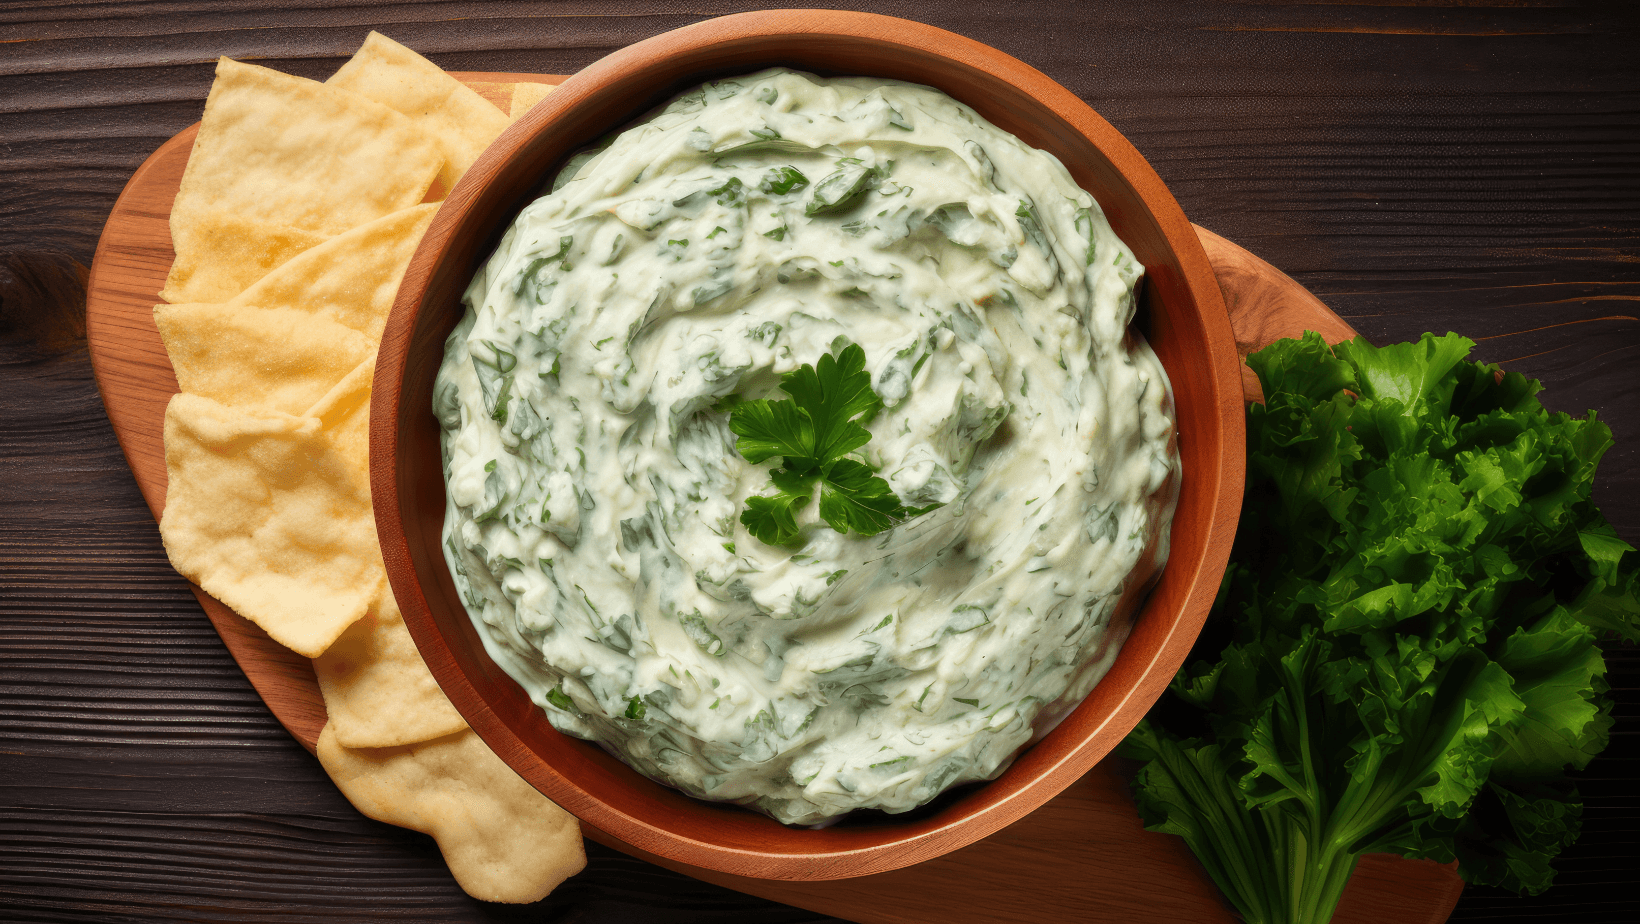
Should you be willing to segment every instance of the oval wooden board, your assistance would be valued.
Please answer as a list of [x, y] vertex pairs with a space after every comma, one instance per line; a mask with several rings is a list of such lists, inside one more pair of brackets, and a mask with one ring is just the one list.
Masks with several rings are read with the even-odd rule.
[[[1027, 916], [1035, 922], [1142, 921], [1169, 924], [1234, 924], [1235, 919], [1180, 838], [1145, 832], [1129, 797], [1123, 762], [1110, 758], [1033, 815], [988, 838], [940, 858], [894, 872], [837, 882], [791, 883], [710, 873], [658, 860], [589, 827], [586, 835], [609, 846], [730, 888], [866, 924], [910, 924], [927, 921], [1010, 924]], [[173, 258], [167, 217], [197, 132], [197, 124], [164, 143], [133, 175], [109, 216], [93, 261], [88, 288], [87, 325], [91, 359], [111, 424], [156, 521], [163, 510], [167, 485], [162, 436], [164, 409], [178, 387], [151, 314]], [[1307, 291], [1269, 264], [1210, 231], [1197, 228], [1226, 299], [1241, 353], [1312, 328], [1334, 342], [1354, 336], [1355, 332]], [[193, 585], [193, 591], [233, 656], [279, 721], [311, 752], [327, 718], [310, 662], [272, 641], [262, 630]], [[1374, 854], [1361, 860], [1334, 918], [1335, 924], [1438, 924], [1449, 917], [1463, 886], [1451, 867]], [[460, 72], [455, 75], [506, 110], [514, 82], [559, 83], [564, 76]], [[1244, 370], [1254, 394], [1257, 380]]]

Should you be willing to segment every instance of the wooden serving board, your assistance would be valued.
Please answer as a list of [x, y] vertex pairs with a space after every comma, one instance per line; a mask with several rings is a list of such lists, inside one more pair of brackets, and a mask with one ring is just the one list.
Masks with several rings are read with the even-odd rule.
[[[661, 861], [588, 827], [587, 836], [622, 851], [734, 889], [866, 924], [1061, 922], [1115, 921], [1172, 924], [1234, 924], [1235, 919], [1179, 837], [1145, 832], [1127, 790], [1125, 762], [1111, 757], [1038, 811], [990, 837], [948, 855], [894, 872], [833, 882], [776, 882], [708, 872]], [[108, 415], [138, 484], [157, 520], [163, 509], [167, 485], [162, 438], [164, 409], [178, 387], [151, 313], [174, 257], [167, 219], [197, 131], [197, 124], [164, 143], [135, 173], [110, 213], [91, 268], [87, 302], [87, 327], [91, 360]], [[1305, 289], [1258, 257], [1207, 230], [1197, 229], [1225, 296], [1241, 353], [1313, 329], [1335, 342], [1355, 335], [1352, 329]], [[310, 662], [272, 641], [266, 633], [193, 585], [193, 591], [233, 656], [279, 721], [311, 752], [327, 717]], [[1453, 867], [1383, 855], [1363, 857], [1334, 917], [1335, 924], [1438, 924], [1447, 920], [1463, 887]], [[455, 75], [506, 110], [514, 82], [559, 83], [564, 76], [460, 72]], [[1257, 379], [1243, 369], [1250, 397], [1257, 394]]]

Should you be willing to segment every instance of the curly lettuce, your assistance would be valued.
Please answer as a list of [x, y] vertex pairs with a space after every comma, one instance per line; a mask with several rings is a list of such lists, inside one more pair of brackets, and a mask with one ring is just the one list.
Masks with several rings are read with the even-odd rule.
[[1640, 567], [1589, 500], [1596, 465], [1611, 443], [1610, 430], [1595, 418], [1547, 412], [1537, 400], [1538, 382], [1465, 359], [1474, 343], [1455, 334], [1377, 348], [1360, 339], [1330, 347], [1315, 333], [1272, 345], [1248, 358], [1264, 389], [1265, 403], [1249, 408], [1247, 491], [1231, 564], [1203, 635], [1162, 701], [1124, 743], [1123, 754], [1144, 761], [1133, 785], [1147, 828], [1181, 835], [1248, 924], [1320, 924], [1329, 920], [1359, 855], [1377, 851], [1458, 863], [1465, 880], [1535, 893], [1551, 885], [1551, 859], [1578, 836], [1582, 803], [1566, 771], [1581, 769], [1606, 746], [1611, 719], [1599, 642], [1604, 635], [1640, 639]]

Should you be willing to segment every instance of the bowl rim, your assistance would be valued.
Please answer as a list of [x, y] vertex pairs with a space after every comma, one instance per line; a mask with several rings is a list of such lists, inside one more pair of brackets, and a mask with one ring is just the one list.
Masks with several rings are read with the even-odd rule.
[[[736, 875], [789, 880], [837, 879], [886, 872], [955, 850], [998, 830], [1059, 794], [1116, 745], [1158, 698], [1186, 656], [1207, 615], [1226, 563], [1239, 514], [1245, 455], [1239, 364], [1227, 311], [1203, 247], [1174, 198], [1138, 150], [1082, 100], [1031, 66], [980, 42], [926, 24], [876, 14], [828, 10], [782, 10], [733, 14], [682, 27], [617, 50], [569, 78], [492, 144], [445, 199], [407, 269], [386, 326], [375, 373], [370, 428], [372, 494], [378, 533], [391, 585], [414, 641], [438, 683], [475, 732], [522, 777], [578, 818], [643, 856]], [[1183, 583], [1179, 605], [1149, 661], [1137, 667], [1139, 678], [1114, 701], [1101, 721], [1021, 785], [987, 800], [966, 796], [928, 821], [880, 825], [875, 831], [904, 829], [899, 836], [842, 838], [818, 831], [809, 849], [782, 848], [778, 834], [756, 845], [715, 843], [616, 809], [591, 795], [541, 757], [508, 723], [525, 716], [498, 714], [457, 661], [424, 594], [404, 523], [416, 500], [400, 482], [401, 426], [414, 409], [400, 408], [412, 337], [435, 269], [448, 257], [451, 242], [475, 209], [487, 179], [607, 83], [639, 80], [654, 62], [778, 37], [863, 39], [950, 61], [1020, 87], [1103, 154], [1151, 214], [1182, 270], [1180, 284], [1191, 294], [1205, 332], [1207, 373], [1217, 400], [1202, 432], [1187, 435], [1222, 445], [1218, 468], [1183, 472], [1183, 479], [1210, 493], [1203, 555], [1195, 562], [1168, 561], [1166, 579]], [[1143, 619], [1153, 608], [1147, 600], [1134, 619]], [[525, 695], [524, 702], [544, 726], [545, 720]]]

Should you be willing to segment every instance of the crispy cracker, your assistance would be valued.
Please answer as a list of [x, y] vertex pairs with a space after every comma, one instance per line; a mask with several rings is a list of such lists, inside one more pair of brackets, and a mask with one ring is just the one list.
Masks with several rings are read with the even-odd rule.
[[435, 140], [445, 161], [439, 176], [446, 190], [452, 189], [478, 156], [507, 126], [511, 120], [497, 107], [417, 53], [379, 33], [372, 31], [355, 55], [328, 80], [326, 85], [347, 89], [405, 114], [420, 130]]
[[173, 228], [173, 245], [177, 255], [159, 297], [170, 303], [224, 302], [236, 296], [278, 266], [300, 253], [321, 243], [328, 236], [277, 224], [253, 216], [208, 207], [198, 212], [193, 221]]
[[313, 664], [337, 743], [349, 748], [375, 748], [407, 745], [452, 734], [466, 727], [466, 723], [451, 704], [427, 668], [408, 631], [390, 590], [385, 588], [364, 618], [353, 624]]
[[463, 80], [462, 83], [503, 112], [507, 112], [516, 83], [512, 82], [472, 81]]
[[186, 241], [208, 212], [227, 212], [322, 235], [334, 235], [420, 202], [442, 166], [443, 157], [436, 144], [400, 112], [347, 90], [222, 57], [170, 218], [174, 241]]
[[278, 411], [300, 416], [375, 352], [375, 344], [363, 334], [342, 325], [331, 318], [290, 307], [269, 308], [215, 304], [156, 305], [155, 319], [182, 391], [207, 397], [226, 405]]
[[173, 567], [288, 648], [309, 657], [317, 657], [351, 624], [361, 617], [386, 582], [368, 493], [360, 491], [361, 479], [324, 436], [320, 419], [252, 409], [231, 408], [205, 397], [180, 393], [167, 405], [165, 441], [169, 488], [160, 528]]
[[509, 115], [512, 120], [516, 120], [556, 89], [556, 85], [552, 85], [537, 83], [521, 83], [515, 85], [513, 89]]
[[365, 335], [373, 343], [378, 343], [406, 268], [438, 206], [425, 203], [402, 210], [339, 235], [285, 263], [228, 303], [235, 307], [290, 308], [322, 315]]
[[370, 398], [375, 366], [375, 357], [374, 352], [309, 408], [305, 416], [319, 419], [326, 440], [332, 452], [341, 460], [346, 471], [357, 483], [361, 492], [368, 498], [370, 494], [369, 473], [369, 438]]
[[397, 748], [351, 749], [341, 746], [331, 725], [327, 725], [318, 742], [318, 758], [340, 790], [361, 812], [375, 819], [426, 833], [435, 838], [455, 879], [469, 895], [486, 901], [524, 903], [540, 900], [558, 884], [585, 867], [585, 854], [577, 820], [526, 783], [471, 730], [430, 741]]

